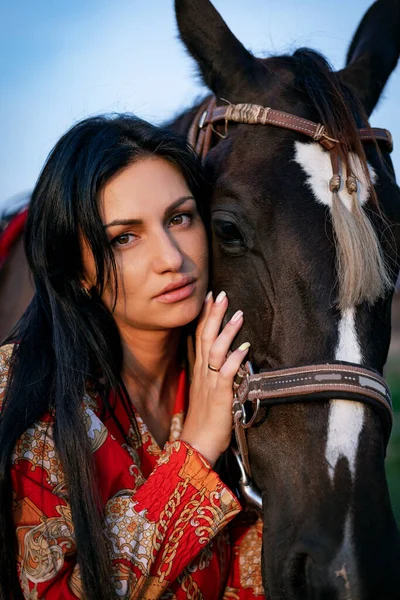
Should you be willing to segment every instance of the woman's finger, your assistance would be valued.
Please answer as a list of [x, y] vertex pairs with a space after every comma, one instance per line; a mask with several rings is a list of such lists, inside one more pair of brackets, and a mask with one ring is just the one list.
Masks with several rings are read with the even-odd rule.
[[200, 313], [196, 330], [196, 357], [201, 358], [201, 338], [204, 327], [213, 305], [212, 294], [211, 290], [206, 296], [203, 305], [201, 313]]
[[210, 349], [217, 337], [219, 333], [224, 316], [228, 306], [228, 301], [225, 292], [220, 292], [215, 301], [206, 319], [201, 335], [201, 351], [203, 364], [208, 362]]
[[243, 362], [247, 354], [250, 347], [250, 343], [246, 342], [238, 347], [234, 352], [232, 352], [220, 369], [220, 379], [222, 385], [228, 385], [231, 387], [233, 383], [233, 380], [240, 366]]
[[233, 315], [215, 341], [211, 346], [209, 352], [208, 363], [220, 369], [225, 362], [228, 351], [235, 337], [243, 324], [243, 312], [240, 310]]

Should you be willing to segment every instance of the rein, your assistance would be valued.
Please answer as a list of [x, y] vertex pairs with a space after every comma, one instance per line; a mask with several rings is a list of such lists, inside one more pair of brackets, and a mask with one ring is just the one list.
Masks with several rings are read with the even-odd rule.
[[[260, 493], [251, 481], [251, 469], [246, 434], [246, 430], [255, 424], [261, 408], [268, 408], [279, 405], [328, 401], [333, 399], [353, 401], [369, 405], [378, 412], [382, 420], [386, 448], [392, 427], [393, 413], [390, 390], [384, 379], [374, 370], [351, 363], [334, 361], [326, 363], [274, 370], [264, 370], [258, 374], [254, 374], [250, 361], [240, 368], [234, 382], [233, 420], [237, 448], [231, 447], [240, 472], [238, 487], [241, 495], [251, 507], [262, 512], [262, 499]], [[211, 148], [213, 133], [224, 139], [228, 136], [228, 122], [247, 124], [270, 125], [301, 133], [319, 143], [330, 152], [333, 175], [329, 183], [329, 189], [335, 194], [341, 186], [340, 163], [338, 148], [341, 142], [329, 136], [324, 126], [297, 116], [270, 108], [252, 104], [218, 106], [214, 95], [201, 104], [188, 133], [188, 141], [203, 162]], [[360, 140], [364, 143], [371, 142], [381, 144], [388, 153], [393, 149], [392, 135], [387, 129], [365, 127], [358, 130]], [[350, 193], [357, 193], [357, 179], [350, 172], [345, 183]], [[225, 123], [225, 131], [222, 135], [213, 126], [221, 122]]]

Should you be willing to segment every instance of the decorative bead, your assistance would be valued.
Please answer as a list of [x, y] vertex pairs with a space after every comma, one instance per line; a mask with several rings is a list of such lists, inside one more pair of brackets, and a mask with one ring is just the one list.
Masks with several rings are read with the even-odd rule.
[[332, 176], [329, 183], [329, 190], [332, 192], [338, 192], [340, 188], [341, 184], [341, 179], [340, 175], [336, 174]]
[[346, 182], [346, 186], [349, 193], [352, 194], [357, 192], [357, 180], [355, 176], [351, 175], [352, 176], [348, 176]]

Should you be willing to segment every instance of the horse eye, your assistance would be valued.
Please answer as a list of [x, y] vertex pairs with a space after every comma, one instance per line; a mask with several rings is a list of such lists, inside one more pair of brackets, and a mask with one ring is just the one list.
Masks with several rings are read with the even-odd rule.
[[216, 235], [219, 240], [223, 243], [229, 246], [238, 246], [245, 247], [245, 241], [237, 226], [233, 222], [224, 220], [218, 220], [213, 220], [213, 227]]

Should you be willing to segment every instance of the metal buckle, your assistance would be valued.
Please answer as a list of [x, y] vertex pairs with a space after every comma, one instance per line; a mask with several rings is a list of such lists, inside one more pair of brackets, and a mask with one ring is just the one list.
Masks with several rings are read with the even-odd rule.
[[[258, 414], [259, 409], [260, 405], [260, 399], [257, 398], [256, 400], [252, 400], [251, 402], [253, 405], [253, 411], [254, 411], [252, 416], [248, 422], [246, 422], [247, 417], [246, 412], [245, 406], [246, 402], [242, 404], [242, 417], [240, 422], [242, 427], [245, 429], [250, 428], [253, 424]], [[254, 409], [254, 404], [256, 405]]]
[[202, 114], [199, 121], [198, 128], [201, 129], [202, 129], [206, 120], [208, 112], [206, 109]]
[[232, 453], [236, 460], [240, 473], [240, 478], [238, 483], [238, 487], [240, 494], [244, 499], [249, 506], [255, 509], [262, 514], [262, 497], [260, 492], [256, 486], [252, 482], [248, 476], [245, 470], [239, 451], [236, 448], [232, 447], [231, 448]]

